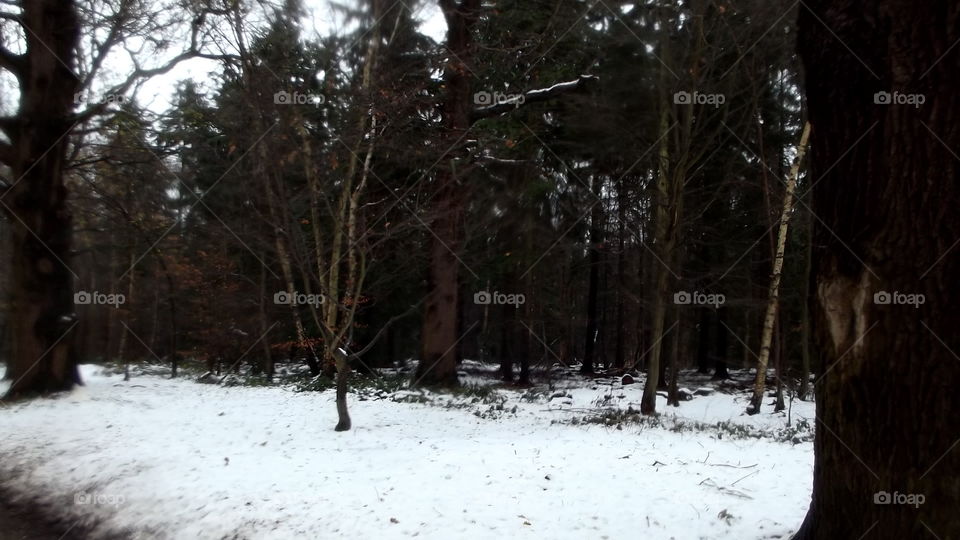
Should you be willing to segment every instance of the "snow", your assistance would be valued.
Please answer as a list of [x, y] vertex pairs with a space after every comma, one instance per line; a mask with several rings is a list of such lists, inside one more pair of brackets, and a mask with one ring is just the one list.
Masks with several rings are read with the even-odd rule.
[[[133, 538], [424, 538], [431, 539], [548, 538], [753, 539], [786, 537], [800, 525], [810, 501], [813, 453], [809, 437], [796, 444], [776, 441], [775, 433], [786, 426], [783, 414], [743, 415], [745, 397], [718, 392], [669, 408], [661, 401], [663, 428], [643, 423], [582, 423], [602, 409], [623, 412], [636, 407], [643, 384], [565, 382], [529, 391], [497, 390], [484, 398], [408, 391], [350, 397], [354, 430], [337, 434], [333, 392], [297, 392], [288, 387], [226, 387], [140, 374], [127, 381], [96, 366], [81, 366], [86, 386], [64, 396], [11, 405], [0, 412], [0, 483], [7, 491], [20, 493], [103, 534], [119, 534]], [[721, 429], [677, 430], [681, 422], [728, 422], [752, 431], [737, 439]], [[812, 418], [812, 404], [794, 403], [793, 420]], [[421, 396], [428, 403], [405, 403], [404, 397]]]

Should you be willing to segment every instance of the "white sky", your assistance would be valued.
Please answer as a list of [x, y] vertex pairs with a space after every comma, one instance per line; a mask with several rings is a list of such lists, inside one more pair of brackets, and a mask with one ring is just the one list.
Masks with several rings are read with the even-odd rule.
[[[171, 104], [171, 100], [177, 82], [186, 79], [192, 79], [202, 82], [210, 79], [209, 74], [219, 69], [217, 62], [208, 60], [195, 59], [182, 63], [165, 75], [154, 78], [144, 84], [137, 96], [140, 105], [156, 112], [165, 111]], [[345, 26], [341, 17], [331, 8], [329, 0], [305, 0], [304, 5], [309, 14], [303, 22], [303, 33], [305, 38], [347, 33], [355, 29], [355, 24]], [[421, 22], [420, 31], [437, 41], [443, 41], [446, 31], [446, 24], [439, 8], [432, 0], [425, 0], [414, 17]]]

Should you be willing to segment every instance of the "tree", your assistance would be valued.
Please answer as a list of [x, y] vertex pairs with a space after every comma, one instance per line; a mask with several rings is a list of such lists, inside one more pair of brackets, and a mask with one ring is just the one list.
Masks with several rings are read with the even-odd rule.
[[[600, 274], [603, 257], [603, 207], [599, 202], [592, 207], [590, 222], [589, 272], [587, 298], [586, 329], [584, 352], [581, 373], [588, 375], [594, 375], [595, 349], [599, 327], [598, 299]], [[599, 200], [602, 193], [603, 176], [595, 175], [591, 179], [591, 190], [593, 197]]]
[[454, 386], [458, 383], [456, 369], [460, 358], [461, 322], [460, 267], [463, 263], [461, 249], [464, 242], [464, 218], [468, 204], [465, 186], [476, 164], [465, 158], [466, 134], [478, 121], [503, 115], [527, 105], [548, 101], [586, 86], [595, 77], [582, 75], [573, 80], [557, 82], [545, 88], [526, 90], [511, 98], [486, 105], [475, 103], [472, 81], [477, 44], [473, 29], [485, 14], [497, 14], [491, 10], [483, 11], [480, 0], [438, 0], [447, 23], [446, 55], [443, 70], [443, 93], [440, 106], [442, 120], [438, 140], [442, 152], [435, 177], [436, 193], [427, 225], [429, 229], [427, 296], [425, 301], [421, 337], [421, 355], [414, 380], [423, 385]]
[[[199, 4], [188, 9], [169, 10], [170, 5], [146, 5], [130, 0], [104, 5], [95, 0], [35, 0], [4, 2], [0, 20], [3, 42], [0, 46], [0, 67], [16, 79], [20, 104], [15, 115], [0, 118], [0, 129], [8, 142], [0, 143], [0, 162], [9, 167], [12, 180], [1, 185], [0, 202], [11, 223], [11, 305], [16, 314], [11, 334], [12, 348], [6, 376], [14, 380], [6, 396], [12, 398], [69, 389], [80, 381], [72, 338], [68, 336], [76, 322], [73, 303], [73, 279], [78, 275], [71, 268], [72, 218], [68, 207], [64, 171], [79, 146], [71, 137], [80, 125], [102, 116], [140, 81], [166, 72], [186, 58], [203, 55], [205, 14], [217, 12]], [[89, 91], [114, 51], [123, 48], [135, 67], [126, 78], [112, 85], [101, 80], [110, 91], [78, 113], [74, 111]], [[184, 50], [170, 59], [162, 53], [179, 41], [167, 39], [166, 31], [173, 27], [189, 29]], [[125, 40], [143, 37], [140, 47], [131, 47]], [[157, 65], [143, 65], [144, 58], [163, 58]], [[74, 152], [66, 152], [74, 141]]]
[[[960, 538], [960, 450], [956, 442], [960, 427], [960, 364], [955, 353], [960, 350], [960, 289], [955, 282], [960, 270], [960, 252], [952, 247], [960, 236], [960, 167], [956, 158], [960, 145], [960, 47], [960, 4], [941, 0], [921, 3], [902, 0], [832, 2], [819, 0], [807, 2], [799, 17], [799, 48], [805, 66], [809, 117], [813, 127], [811, 153], [815, 213], [813, 324], [822, 363], [815, 388], [818, 416], [812, 501], [797, 540], [879, 536], [885, 538]], [[922, 505], [910, 506], [889, 498], [909, 494], [926, 498]]]
[[[786, 181], [786, 190], [779, 225], [778, 236], [769, 289], [768, 302], [763, 323], [760, 350], [757, 366], [754, 392], [748, 410], [749, 414], [756, 414], [760, 412], [764, 395], [768, 364], [775, 321], [778, 311], [781, 280], [789, 222], [793, 207], [793, 200], [801, 164], [806, 148], [810, 130], [809, 122], [807, 123], [801, 136], [793, 166]], [[779, 365], [777, 371], [777, 377], [783, 377]]]
[[[429, 225], [432, 233], [429, 250], [428, 296], [426, 300], [421, 338], [421, 354], [415, 378], [425, 385], [455, 385], [457, 381], [456, 367], [459, 360], [459, 265], [458, 253], [462, 239], [461, 229], [465, 202], [459, 182], [463, 181], [455, 166], [455, 155], [446, 155], [437, 175], [439, 193], [434, 216]], [[480, 15], [480, 0], [439, 0], [448, 27], [446, 44], [449, 54], [444, 71], [444, 92], [442, 111], [445, 136], [442, 143], [443, 148], [456, 147], [470, 125], [470, 114], [472, 107], [470, 72], [474, 47], [470, 31]]]
[[12, 336], [13, 344], [6, 377], [13, 379], [6, 398], [13, 398], [68, 389], [81, 382], [71, 341], [67, 335], [76, 323], [73, 306], [73, 272], [68, 265], [71, 246], [71, 217], [66, 207], [67, 194], [64, 179], [69, 134], [73, 126], [74, 95], [81, 83], [75, 72], [80, 25], [74, 0], [37, 0], [23, 3], [21, 14], [5, 13], [3, 17], [24, 27], [25, 51], [18, 55], [5, 47], [0, 50], [0, 66], [16, 78], [20, 88], [20, 104], [16, 116], [0, 119], [0, 128], [10, 142], [0, 144], [0, 162], [10, 167], [12, 183], [4, 187], [1, 202], [11, 221], [12, 308], [17, 314], [13, 321]]

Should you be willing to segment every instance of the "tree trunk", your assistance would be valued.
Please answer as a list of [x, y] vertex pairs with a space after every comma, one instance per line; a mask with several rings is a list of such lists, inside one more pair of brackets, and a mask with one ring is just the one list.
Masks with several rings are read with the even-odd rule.
[[717, 309], [717, 325], [715, 337], [715, 363], [713, 380], [725, 380], [729, 378], [727, 362], [728, 346], [728, 336], [729, 332], [726, 321], [728, 321], [728, 308], [722, 306]]
[[[771, 343], [779, 305], [780, 284], [789, 223], [792, 211], [794, 194], [801, 163], [805, 154], [810, 132], [810, 124], [806, 123], [804, 127], [791, 170], [786, 183], [786, 189], [780, 219], [778, 235], [766, 310], [763, 326], [753, 395], [747, 410], [748, 414], [756, 414], [760, 412], [764, 394], [768, 363], [771, 350]], [[777, 376], [781, 375], [778, 371]]]
[[[124, 327], [121, 333], [117, 356], [123, 366], [124, 372], [124, 381], [129, 381], [130, 377], [128, 356], [126, 350], [130, 328]], [[133, 301], [135, 290], [135, 280], [136, 272], [130, 272], [128, 276], [129, 281], [126, 296], [126, 301], [127, 309], [131, 309], [129, 303]], [[136, 250], [131, 249], [129, 253], [129, 268], [132, 268], [136, 263]], [[133, 314], [132, 309], [128, 313]]]
[[[589, 273], [587, 297], [587, 319], [585, 340], [584, 357], [581, 368], [581, 373], [588, 375], [594, 374], [594, 356], [598, 330], [598, 305], [599, 275], [601, 263], [602, 235], [602, 202], [597, 202], [593, 207], [591, 215], [589, 258]], [[596, 175], [592, 179], [591, 188], [594, 198], [599, 200], [601, 196], [602, 178]]]
[[348, 411], [346, 398], [347, 394], [350, 369], [347, 355], [342, 350], [338, 349], [335, 353], [337, 374], [336, 375], [336, 404], [338, 416], [338, 422], [334, 430], [340, 432], [350, 430], [351, 426], [351, 420]]
[[[679, 360], [681, 344], [681, 330], [674, 331], [671, 337], [671, 343], [669, 359], [669, 376], [667, 405], [679, 407], [679, 393], [678, 389], [679, 371]], [[672, 311], [678, 322], [682, 315], [676, 307]]]
[[[813, 266], [816, 279], [813, 320], [822, 366], [816, 389], [817, 424], [812, 502], [798, 540], [881, 537], [960, 539], [960, 447], [956, 444], [960, 426], [960, 366], [954, 352], [960, 351], [960, 286], [960, 251], [950, 248], [960, 234], [960, 169], [955, 154], [960, 148], [960, 47], [960, 2], [889, 0], [837, 2], [813, 0], [800, 10], [800, 51], [806, 70], [810, 120], [816, 131], [812, 146], [815, 209], [818, 217]], [[921, 93], [923, 104], [904, 103]]]
[[266, 266], [261, 265], [259, 283], [260, 300], [258, 306], [258, 316], [262, 338], [261, 340], [263, 348], [264, 357], [262, 362], [263, 370], [268, 381], [272, 381], [275, 373], [275, 369], [269, 337], [267, 335], [270, 329], [267, 323], [266, 306], [268, 295], [266, 284], [267, 279], [266, 276], [267, 270]]
[[[462, 221], [465, 207], [463, 190], [454, 163], [454, 154], [443, 158], [448, 162], [437, 171], [438, 192], [435, 213], [430, 224], [430, 237], [428, 285], [421, 339], [421, 355], [415, 377], [415, 383], [431, 386], [457, 386], [457, 369], [459, 360], [458, 336], [459, 296], [459, 260], [457, 255], [462, 241]], [[452, 147], [469, 126], [471, 103], [471, 74], [469, 65], [473, 55], [470, 28], [475, 21], [480, 8], [480, 0], [439, 0], [448, 26], [447, 47], [451, 54], [444, 69], [445, 96], [443, 107], [443, 118], [446, 134], [444, 148]]]
[[[674, 214], [671, 210], [671, 186], [669, 156], [669, 137], [665, 136], [669, 128], [669, 106], [665, 89], [661, 89], [659, 129], [661, 136], [658, 165], [657, 187], [655, 199], [654, 247], [656, 252], [654, 298], [652, 313], [651, 337], [653, 341], [648, 357], [647, 377], [641, 401], [641, 413], [647, 415], [656, 414], [656, 392], [661, 380], [661, 354], [664, 335], [664, 323], [666, 316], [670, 268], [668, 266], [672, 258], [673, 247], [670, 223]], [[661, 81], [666, 77], [661, 74]]]
[[[520, 373], [518, 379], [518, 385], [525, 387], [531, 385], [530, 372], [530, 357], [532, 349], [531, 344], [531, 334], [528, 328], [520, 323], [519, 317], [517, 323], [518, 340], [520, 351], [519, 364], [520, 362]], [[529, 304], [525, 304], [523, 308], [523, 317], [530, 321], [529, 312]]]
[[503, 382], [510, 383], [514, 382], [514, 377], [512, 348], [509, 344], [508, 324], [507, 323], [509, 314], [508, 309], [512, 309], [511, 306], [503, 305], [498, 308], [507, 316], [503, 316], [499, 325], [500, 329], [500, 345], [499, 349], [500, 359], [500, 374]]
[[804, 275], [806, 276], [804, 298], [807, 300], [803, 302], [801, 327], [802, 335], [802, 363], [801, 374], [797, 393], [797, 397], [801, 400], [806, 400], [809, 393], [809, 381], [811, 370], [811, 325], [810, 300], [812, 292], [811, 274], [812, 270], [811, 262], [813, 238], [813, 219], [811, 215], [807, 224], [807, 247], [805, 256], [806, 262], [806, 269]]
[[171, 378], [177, 378], [179, 366], [178, 345], [178, 335], [177, 324], [178, 320], [176, 306], [176, 292], [175, 282], [162, 253], [157, 253], [156, 256], [166, 280], [168, 287], [168, 305], [170, 320], [169, 322], [170, 326], [169, 331], [170, 339], [169, 343], [171, 364]]
[[713, 310], [708, 307], [701, 307], [699, 310], [699, 320], [697, 336], [697, 359], [698, 373], [703, 374], [709, 373], [710, 365], [710, 354], [711, 341], [710, 336], [711, 324], [713, 317]]
[[778, 312], [775, 328], [775, 348], [776, 354], [774, 363], [774, 367], [776, 375], [775, 384], [775, 397], [774, 412], [784, 411], [786, 407], [783, 392], [783, 381], [785, 374], [783, 368], [783, 363], [786, 357], [786, 339], [783, 333], [783, 319], [782, 312]]
[[11, 312], [16, 314], [12, 322], [12, 347], [7, 376], [14, 380], [5, 397], [10, 399], [70, 389], [80, 382], [70, 331], [76, 324], [73, 301], [73, 272], [68, 266], [73, 222], [66, 206], [67, 192], [64, 183], [64, 168], [75, 93], [78, 87], [78, 79], [71, 70], [80, 33], [79, 20], [73, 0], [34, 0], [23, 3], [23, 24], [30, 30], [25, 32], [26, 54], [17, 57], [17, 75], [20, 80], [20, 108], [13, 127], [8, 130], [10, 144], [3, 143], [0, 159], [10, 166], [14, 180], [13, 187], [3, 194], [3, 208], [11, 217]]
[[627, 257], [625, 251], [626, 227], [627, 212], [626, 181], [622, 175], [617, 182], [617, 213], [618, 227], [617, 234], [618, 246], [617, 257], [616, 296], [617, 300], [616, 311], [616, 322], [614, 367], [620, 371], [625, 367], [626, 347], [626, 328], [625, 301]]

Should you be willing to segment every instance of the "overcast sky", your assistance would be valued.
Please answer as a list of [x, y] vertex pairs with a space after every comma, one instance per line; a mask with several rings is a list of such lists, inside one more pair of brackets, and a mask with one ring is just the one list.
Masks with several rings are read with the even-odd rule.
[[[156, 112], [164, 111], [169, 107], [175, 86], [178, 81], [190, 78], [199, 81], [209, 80], [209, 73], [219, 70], [215, 61], [195, 60], [184, 62], [167, 74], [153, 79], [144, 84], [138, 95], [138, 100], [140, 104]], [[309, 14], [303, 22], [304, 37], [311, 38], [317, 35], [323, 36], [347, 33], [355, 29], [355, 24], [346, 27], [343, 21], [331, 7], [329, 0], [304, 0], [304, 4]], [[440, 42], [445, 36], [446, 24], [436, 3], [426, 0], [415, 14], [415, 18], [421, 22], [420, 31]]]

